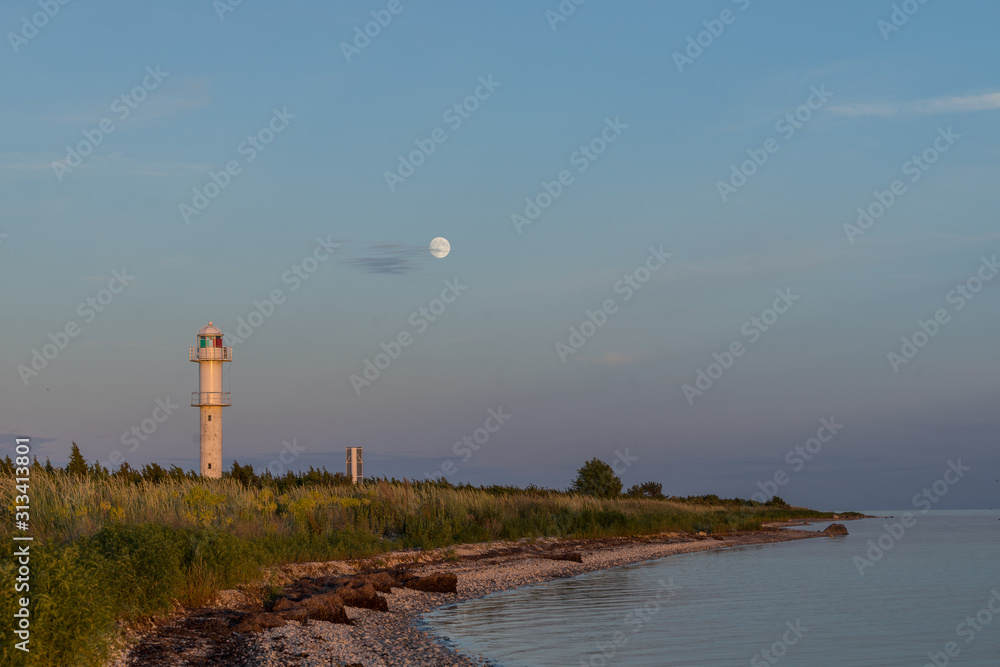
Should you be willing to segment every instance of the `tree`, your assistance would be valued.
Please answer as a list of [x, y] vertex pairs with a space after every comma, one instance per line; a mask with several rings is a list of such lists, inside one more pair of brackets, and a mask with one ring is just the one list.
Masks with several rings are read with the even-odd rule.
[[72, 447], [70, 459], [66, 469], [69, 474], [85, 476], [89, 473], [89, 468], [81, 454], [76, 442], [72, 442]]
[[573, 492], [604, 498], [612, 498], [621, 495], [622, 483], [610, 465], [594, 457], [577, 471], [577, 476], [570, 488]]
[[159, 483], [168, 478], [168, 474], [166, 470], [156, 462], [152, 462], [143, 466], [141, 473], [143, 479], [155, 483]]
[[662, 490], [662, 484], [650, 481], [639, 485], [634, 485], [627, 491], [627, 495], [634, 497], [644, 498], [665, 499]]

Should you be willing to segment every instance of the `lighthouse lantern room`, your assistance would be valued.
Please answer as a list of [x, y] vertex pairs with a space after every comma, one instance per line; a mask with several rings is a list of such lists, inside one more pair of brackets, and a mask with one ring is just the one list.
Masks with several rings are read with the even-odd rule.
[[199, 391], [192, 393], [191, 404], [200, 408], [200, 474], [205, 477], [222, 478], [222, 407], [231, 405], [230, 392], [223, 392], [223, 364], [232, 361], [232, 347], [223, 346], [223, 332], [210, 322], [197, 333], [196, 345], [190, 348], [189, 361], [199, 363]]

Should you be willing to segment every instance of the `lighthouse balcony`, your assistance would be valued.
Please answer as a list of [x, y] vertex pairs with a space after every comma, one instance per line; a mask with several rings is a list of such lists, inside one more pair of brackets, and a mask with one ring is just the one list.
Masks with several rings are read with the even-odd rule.
[[191, 346], [189, 349], [189, 360], [193, 362], [208, 361], [232, 361], [233, 347], [199, 347]]
[[231, 392], [193, 392], [191, 398], [191, 406], [231, 406]]

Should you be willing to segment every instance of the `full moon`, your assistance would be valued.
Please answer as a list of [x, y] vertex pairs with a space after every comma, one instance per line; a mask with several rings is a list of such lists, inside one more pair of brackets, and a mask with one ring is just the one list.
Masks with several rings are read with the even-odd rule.
[[429, 246], [431, 254], [436, 258], [444, 258], [450, 253], [451, 247], [449, 241], [442, 237], [437, 237], [432, 240]]

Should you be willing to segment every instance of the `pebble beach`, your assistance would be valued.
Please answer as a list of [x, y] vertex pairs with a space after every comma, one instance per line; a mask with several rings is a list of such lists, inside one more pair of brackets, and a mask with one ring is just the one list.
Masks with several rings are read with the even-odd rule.
[[[448, 572], [458, 576], [458, 594], [428, 593], [398, 588], [386, 595], [388, 612], [351, 608], [348, 612], [355, 626], [310, 621], [307, 625], [293, 622], [247, 636], [247, 664], [270, 666], [328, 667], [332, 665], [375, 667], [431, 665], [436, 666], [490, 665], [482, 656], [465, 654], [429, 631], [420, 616], [438, 607], [455, 604], [501, 591], [605, 569], [644, 562], [678, 554], [816, 537], [822, 534], [812, 531], [771, 529], [710, 537], [695, 535], [665, 535], [656, 537], [563, 542], [552, 540], [529, 542], [464, 545], [441, 552], [429, 552], [416, 559], [412, 551], [389, 554], [376, 564], [389, 566], [404, 562], [422, 576], [438, 572]], [[289, 565], [285, 573], [288, 577], [354, 573], [371, 567], [373, 563], [338, 562]], [[580, 554], [582, 562], [551, 559], [568, 553]]]

